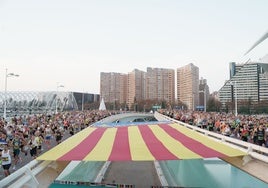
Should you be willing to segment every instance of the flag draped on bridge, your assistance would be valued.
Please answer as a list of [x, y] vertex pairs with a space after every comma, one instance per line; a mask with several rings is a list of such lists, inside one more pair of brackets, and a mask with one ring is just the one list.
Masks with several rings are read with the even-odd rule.
[[37, 160], [72, 161], [70, 160], [93, 161], [143, 161], [166, 160], [192, 159], [218, 157], [229, 157], [246, 155], [246, 153], [222, 143], [175, 123], [167, 123], [165, 124], [161, 123], [152, 125], [139, 125], [131, 126], [109, 127], [89, 127], [69, 138], [60, 144], [38, 157]]

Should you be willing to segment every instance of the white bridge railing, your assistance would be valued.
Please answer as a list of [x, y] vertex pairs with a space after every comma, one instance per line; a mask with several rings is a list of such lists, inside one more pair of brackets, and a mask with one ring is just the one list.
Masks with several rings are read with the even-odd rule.
[[[39, 187], [39, 183], [37, 179], [36, 180], [36, 175], [37, 175], [44, 170], [51, 164], [54, 162], [52, 161], [41, 161], [33, 160], [7, 177], [0, 181], [0, 188], [11, 188], [30, 187]], [[110, 164], [110, 161], [108, 161], [103, 163], [103, 165], [101, 169], [97, 175], [94, 182], [99, 183], [101, 183], [104, 177], [105, 173], [108, 168]]]
[[223, 142], [231, 147], [238, 149], [245, 152], [250, 156], [253, 158], [257, 159], [266, 163], [268, 163], [268, 148], [254, 144], [250, 143], [237, 139], [226, 136], [213, 132], [207, 130], [191, 125], [187, 124], [169, 117], [164, 115], [157, 112], [155, 112], [155, 118], [159, 120], [159, 121], [168, 120], [174, 122], [175, 122], [188, 128], [198, 132], [207, 136], [217, 141]]
[[35, 176], [46, 168], [51, 162], [52, 161], [41, 161], [33, 160], [7, 177], [1, 180], [0, 182], [0, 186], [1, 188], [5, 187], [16, 188], [22, 187], [28, 183], [29, 184], [28, 187], [38, 187], [39, 183], [35, 177]]

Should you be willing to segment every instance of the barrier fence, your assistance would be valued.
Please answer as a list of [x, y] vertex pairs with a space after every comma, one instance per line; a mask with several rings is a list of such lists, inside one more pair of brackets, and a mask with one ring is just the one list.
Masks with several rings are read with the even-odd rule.
[[235, 148], [247, 153], [249, 155], [244, 157], [245, 164], [248, 160], [248, 156], [257, 159], [266, 163], [268, 163], [268, 148], [251, 143], [246, 142], [238, 139], [227, 136], [203, 129], [196, 126], [190, 125], [188, 124], [174, 119], [159, 113], [160, 112], [155, 112], [155, 116], [158, 120], [162, 121], [166, 120], [177, 123], [186, 127], [194, 131], [196, 131], [209, 137], [217, 141], [222, 142], [223, 142], [231, 147]]

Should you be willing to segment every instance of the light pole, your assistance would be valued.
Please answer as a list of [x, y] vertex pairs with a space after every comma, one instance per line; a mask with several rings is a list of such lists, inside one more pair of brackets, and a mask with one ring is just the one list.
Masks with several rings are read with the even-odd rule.
[[207, 96], [206, 87], [205, 85], [204, 92], [204, 112], [206, 112], [206, 108], [207, 98], [206, 94]]
[[6, 115], [7, 101], [7, 78], [10, 77], [17, 77], [20, 75], [12, 73], [8, 73], [8, 71], [6, 68], [5, 79], [5, 86], [4, 101], [4, 119], [6, 119]]
[[[204, 106], [204, 112], [206, 112], [206, 105], [207, 101], [206, 97], [207, 99], [206, 94], [206, 87], [203, 88], [205, 89], [198, 92], [203, 93], [204, 97], [203, 96]], [[200, 99], [200, 98], [199, 97], [199, 99]]]
[[193, 93], [192, 96], [192, 110], [195, 111], [195, 93]]
[[81, 110], [84, 111], [84, 91], [82, 94], [82, 105]]
[[119, 99], [114, 99], [114, 103], [113, 108], [114, 112], [116, 109], [116, 101]]
[[238, 101], [237, 96], [237, 85], [236, 81], [234, 81], [235, 85], [234, 84], [235, 88], [235, 116], [239, 115], [238, 114], [237, 109], [237, 99]]
[[58, 94], [58, 89], [61, 87], [65, 87], [63, 85], [59, 85], [57, 82], [57, 86], [56, 97], [56, 103], [55, 107], [56, 105], [55, 114], [57, 114], [57, 108], [58, 96], [57, 98]]
[[238, 101], [237, 96], [237, 82], [236, 81], [232, 82], [232, 80], [230, 84], [234, 86], [235, 90], [235, 116], [239, 115], [238, 114], [237, 109], [237, 99]]

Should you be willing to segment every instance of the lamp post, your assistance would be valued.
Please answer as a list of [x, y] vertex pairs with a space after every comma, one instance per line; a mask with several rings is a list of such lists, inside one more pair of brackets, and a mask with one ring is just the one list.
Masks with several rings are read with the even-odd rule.
[[193, 93], [192, 96], [192, 110], [195, 111], [195, 93]]
[[207, 95], [206, 87], [205, 85], [204, 92], [204, 112], [206, 112], [206, 108], [207, 98], [206, 94]]
[[234, 84], [235, 83], [234, 87], [235, 85], [235, 116], [239, 115], [238, 114], [237, 109], [237, 99], [238, 101], [237, 96], [237, 84], [235, 80]]
[[206, 94], [207, 94], [206, 91], [206, 87], [204, 87], [204, 90], [199, 91], [199, 93], [203, 93], [204, 97], [203, 96], [204, 106], [204, 112], [206, 112], [206, 105], [207, 101], [206, 97], [207, 99]]
[[10, 77], [17, 77], [20, 75], [12, 73], [8, 73], [8, 71], [6, 68], [5, 79], [5, 86], [4, 101], [4, 116], [3, 114], [4, 118], [5, 119], [6, 119], [6, 115], [7, 101], [7, 78]]
[[57, 114], [57, 108], [58, 96], [57, 98], [58, 94], [58, 89], [61, 87], [65, 87], [63, 85], [59, 85], [57, 82], [57, 86], [56, 97], [56, 103], [55, 107], [56, 105], [55, 114]]
[[114, 103], [113, 108], [114, 112], [116, 109], [116, 101], [119, 99], [114, 99]]
[[82, 103], [81, 110], [84, 111], [84, 91], [82, 94]]
[[235, 116], [239, 115], [238, 114], [237, 109], [237, 99], [238, 101], [237, 96], [237, 82], [236, 81], [232, 82], [232, 80], [230, 84], [234, 86], [235, 90]]

